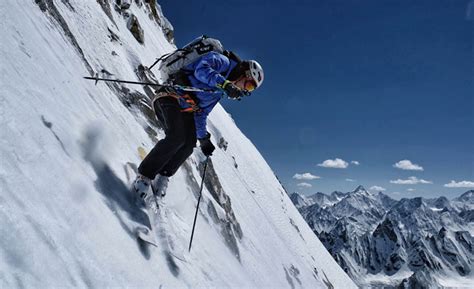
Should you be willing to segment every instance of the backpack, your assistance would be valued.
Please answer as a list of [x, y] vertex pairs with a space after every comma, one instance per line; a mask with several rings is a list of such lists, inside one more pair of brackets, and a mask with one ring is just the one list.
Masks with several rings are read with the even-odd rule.
[[180, 72], [183, 68], [197, 60], [200, 57], [212, 51], [214, 51], [223, 54], [224, 50], [223, 46], [219, 40], [202, 35], [202, 36], [197, 38], [183, 47], [163, 56], [158, 59], [155, 63], [159, 63], [158, 67], [161, 73], [163, 84], [173, 79], [173, 76]]

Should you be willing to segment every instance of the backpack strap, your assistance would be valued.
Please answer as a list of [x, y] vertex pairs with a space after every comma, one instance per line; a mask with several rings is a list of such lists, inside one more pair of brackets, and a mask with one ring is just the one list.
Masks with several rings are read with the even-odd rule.
[[153, 103], [159, 99], [159, 98], [170, 97], [175, 99], [179, 104], [179, 102], [182, 98], [189, 106], [188, 108], [184, 108], [179, 111], [188, 113], [197, 112], [201, 111], [201, 109], [194, 100], [191, 94], [187, 93], [183, 95], [179, 95], [175, 93], [171, 92], [161, 91], [159, 92], [158, 92], [154, 100], [153, 99]]
[[227, 57], [232, 60], [233, 60], [238, 63], [242, 62], [242, 60], [235, 52], [228, 50], [224, 50], [224, 51], [223, 55]]
[[[198, 107], [199, 101], [199, 100], [194, 93], [190, 92], [188, 92], [182, 95], [178, 95], [175, 91], [173, 94], [179, 98], [182, 98], [191, 106], [192, 110], [190, 110], [184, 109], [188, 112], [192, 112], [200, 110], [199, 105]], [[188, 73], [182, 70], [181, 70], [171, 76], [169, 80], [174, 84], [185, 86], [192, 86], [188, 78]]]
[[[193, 51], [191, 50], [181, 49], [177, 49], [176, 52], [182, 52], [181, 56], [180, 57], [175, 59], [167, 64], [166, 63], [166, 67], [169, 67], [175, 63], [181, 60], [181, 58], [187, 58], [185, 57]], [[171, 55], [171, 53], [169, 53], [165, 56], [167, 56]], [[166, 59], [166, 58], [167, 57], [163, 58]]]

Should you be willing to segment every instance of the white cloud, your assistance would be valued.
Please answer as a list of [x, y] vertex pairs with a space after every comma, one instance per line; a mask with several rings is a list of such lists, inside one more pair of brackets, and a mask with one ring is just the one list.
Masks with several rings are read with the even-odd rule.
[[371, 187], [370, 186], [369, 190], [374, 191], [380, 192], [381, 191], [385, 191], [386, 189], [380, 186], [377, 186], [375, 185]]
[[415, 191], [415, 189], [411, 188], [409, 188], [406, 190], [411, 192]]
[[398, 168], [404, 170], [411, 170], [422, 171], [424, 170], [423, 167], [417, 164], [412, 163], [410, 160], [401, 160], [393, 165], [393, 167]]
[[348, 167], [349, 165], [347, 162], [339, 158], [337, 158], [333, 160], [330, 159], [326, 160], [318, 165], [318, 166], [328, 168], [333, 168], [344, 169]]
[[413, 176], [406, 179], [404, 180], [400, 179], [394, 180], [390, 180], [390, 183], [395, 184], [407, 185], [424, 184], [431, 184], [434, 182], [421, 179], [417, 179], [419, 178]]
[[360, 165], [359, 161], [353, 161], [355, 160], [351, 161], [351, 164], [358, 165], [356, 166]]
[[355, 182], [355, 180], [354, 179], [346, 178], [345, 180], [349, 182]]
[[453, 180], [451, 180], [451, 182], [447, 184], [444, 184], [444, 187], [453, 188], [474, 188], [474, 182], [472, 181], [461, 181], [457, 182]]
[[299, 180], [309, 180], [320, 179], [320, 176], [317, 176], [310, 173], [307, 173], [299, 174], [298, 173], [294, 175], [293, 178]]
[[304, 182], [300, 183], [299, 183], [296, 185], [300, 187], [304, 187], [308, 188], [312, 187], [312, 185], [308, 183]]

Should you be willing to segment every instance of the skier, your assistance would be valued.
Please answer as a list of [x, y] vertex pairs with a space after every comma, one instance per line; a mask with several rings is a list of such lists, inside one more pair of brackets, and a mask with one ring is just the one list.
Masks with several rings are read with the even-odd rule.
[[192, 153], [198, 139], [202, 152], [207, 157], [211, 156], [215, 148], [211, 141], [211, 135], [206, 129], [206, 123], [208, 115], [221, 98], [225, 95], [233, 99], [239, 99], [257, 88], [262, 84], [264, 76], [262, 68], [255, 60], [246, 60], [242, 61], [233, 52], [227, 51], [223, 53], [211, 51], [189, 64], [172, 77], [172, 83], [201, 89], [206, 91], [190, 93], [177, 89], [173, 91], [166, 90], [158, 92], [157, 97], [153, 104], [156, 113], [161, 115], [165, 128], [165, 138], [161, 139], [143, 160], [138, 169], [139, 173], [131, 188], [139, 195], [139, 200], [144, 200], [149, 195], [151, 183], [157, 176], [155, 194], [164, 196], [169, 177], [173, 176], [180, 166]]

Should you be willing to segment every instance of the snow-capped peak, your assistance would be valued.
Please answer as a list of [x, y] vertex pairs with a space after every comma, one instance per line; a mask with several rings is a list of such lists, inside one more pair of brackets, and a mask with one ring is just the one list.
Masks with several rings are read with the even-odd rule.
[[361, 185], [360, 185], [352, 192], [355, 193], [363, 193], [368, 194], [368, 191]]
[[464, 193], [460, 196], [454, 199], [454, 200], [462, 202], [465, 202], [474, 203], [474, 190], [470, 190]]

